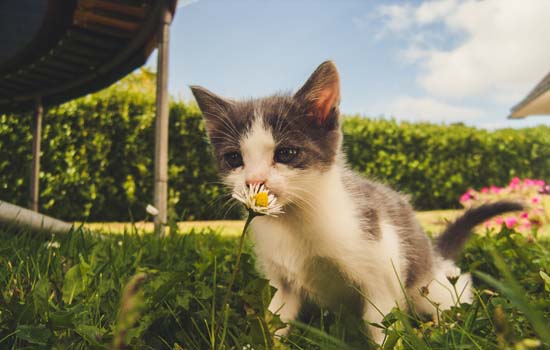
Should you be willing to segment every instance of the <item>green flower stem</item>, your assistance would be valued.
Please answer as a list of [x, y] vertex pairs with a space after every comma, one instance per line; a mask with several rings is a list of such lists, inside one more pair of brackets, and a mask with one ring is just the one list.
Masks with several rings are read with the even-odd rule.
[[[236, 278], [240, 268], [240, 262], [243, 251], [245, 238], [246, 233], [251, 222], [254, 217], [258, 216], [258, 214], [249, 209], [249, 214], [244, 226], [239, 242], [239, 246], [236, 259], [231, 278], [226, 294], [224, 296], [222, 304], [222, 312], [219, 319], [218, 324], [219, 325], [223, 316], [232, 291], [233, 286], [236, 280]], [[223, 344], [223, 339], [221, 339], [220, 344]]]

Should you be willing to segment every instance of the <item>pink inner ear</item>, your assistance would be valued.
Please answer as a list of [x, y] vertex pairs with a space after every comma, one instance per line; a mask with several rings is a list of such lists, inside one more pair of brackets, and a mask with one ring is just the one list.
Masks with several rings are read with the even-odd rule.
[[327, 119], [330, 112], [333, 107], [338, 103], [339, 95], [338, 86], [334, 86], [336, 87], [326, 88], [322, 90], [318, 93], [318, 97], [314, 103], [317, 110], [316, 116], [319, 122], [322, 123]]

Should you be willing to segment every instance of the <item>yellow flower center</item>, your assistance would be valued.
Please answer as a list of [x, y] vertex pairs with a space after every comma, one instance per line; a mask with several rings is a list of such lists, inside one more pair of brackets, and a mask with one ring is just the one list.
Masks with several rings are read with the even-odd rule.
[[268, 205], [268, 193], [266, 192], [259, 192], [261, 193], [257, 193], [254, 198], [255, 200], [255, 205], [262, 207], [267, 207]]

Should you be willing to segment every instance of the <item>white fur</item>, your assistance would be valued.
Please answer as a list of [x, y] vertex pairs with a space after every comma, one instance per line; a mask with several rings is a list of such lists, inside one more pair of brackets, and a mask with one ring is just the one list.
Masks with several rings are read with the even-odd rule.
[[[282, 203], [293, 204], [297, 209], [278, 218], [266, 217], [256, 217], [251, 224], [256, 252], [260, 266], [274, 286], [278, 289], [270, 305], [270, 310], [280, 314], [283, 321], [293, 320], [297, 315], [300, 307], [301, 293], [307, 293], [315, 300], [323, 300], [323, 290], [314, 290], [308, 284], [309, 262], [318, 257], [326, 258], [335, 263], [348, 279], [360, 287], [364, 294], [365, 301], [364, 320], [377, 323], [395, 306], [406, 307], [406, 298], [403, 288], [407, 262], [401, 250], [400, 240], [395, 228], [387, 222], [380, 222], [381, 239], [366, 239], [361, 229], [361, 219], [352, 194], [348, 193], [342, 180], [342, 166], [337, 164], [327, 171], [291, 169], [284, 165], [273, 162], [273, 154], [276, 146], [273, 136], [258, 117], [241, 143], [244, 166], [233, 171], [226, 179], [229, 185], [238, 188], [251, 179], [263, 182], [277, 195]], [[433, 304], [439, 305], [439, 309], [449, 308], [457, 302], [456, 292], [445, 276], [455, 273], [453, 262], [440, 261], [435, 264], [433, 278], [421, 281], [406, 293], [420, 311], [434, 314], [439, 311]], [[460, 301], [471, 301], [470, 276], [462, 275], [456, 285], [457, 289], [464, 292]], [[382, 343], [385, 337], [379, 327], [370, 327], [375, 341]], [[428, 300], [417, 291], [425, 285], [429, 289]], [[316, 271], [321, 277], [325, 271]]]
[[[471, 288], [472, 284], [471, 277], [469, 273], [461, 274], [459, 268], [451, 261], [439, 258], [434, 264], [434, 272], [430, 279], [426, 279], [417, 283], [416, 288], [412, 288], [411, 297], [417, 310], [422, 313], [428, 313], [436, 316], [440, 311], [448, 309], [457, 304], [466, 302], [471, 304], [473, 297]], [[448, 278], [458, 278], [454, 286], [453, 286]], [[422, 294], [420, 288], [424, 288]]]
[[[382, 239], [369, 241], [362, 237], [363, 233], [359, 225], [360, 221], [351, 196], [346, 192], [341, 179], [339, 169], [336, 167], [326, 173], [316, 175], [318, 183], [314, 190], [316, 194], [314, 200], [318, 210], [313, 213], [305, 211], [299, 221], [288, 217], [275, 218], [263, 217], [255, 219], [252, 224], [256, 253], [263, 269], [276, 288], [282, 290], [282, 282], [276, 279], [283, 275], [290, 282], [295, 294], [299, 291], [306, 291], [314, 299], [322, 299], [315, 294], [324, 292], [307, 290], [306, 280], [308, 276], [304, 275], [309, 269], [307, 262], [316, 257], [326, 257], [336, 262], [342, 271], [364, 291], [367, 306], [364, 314], [367, 321], [378, 323], [394, 306], [405, 307], [405, 300], [400, 281], [405, 265], [400, 250], [399, 240], [394, 228], [388, 224], [382, 224]], [[278, 311], [283, 320], [287, 321], [296, 317], [299, 305], [295, 300], [299, 296], [288, 291], [277, 292], [270, 307], [271, 311]], [[378, 341], [383, 340], [383, 336], [378, 327], [370, 327]], [[317, 273], [323, 274], [324, 270]]]

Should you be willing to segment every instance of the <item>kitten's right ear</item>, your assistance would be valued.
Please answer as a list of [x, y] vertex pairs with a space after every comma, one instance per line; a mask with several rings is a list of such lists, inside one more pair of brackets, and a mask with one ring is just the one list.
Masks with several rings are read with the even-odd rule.
[[212, 122], [214, 119], [222, 117], [226, 115], [229, 108], [231, 102], [227, 100], [200, 86], [190, 86], [190, 88], [201, 111], [202, 111], [204, 119], [208, 122]]

